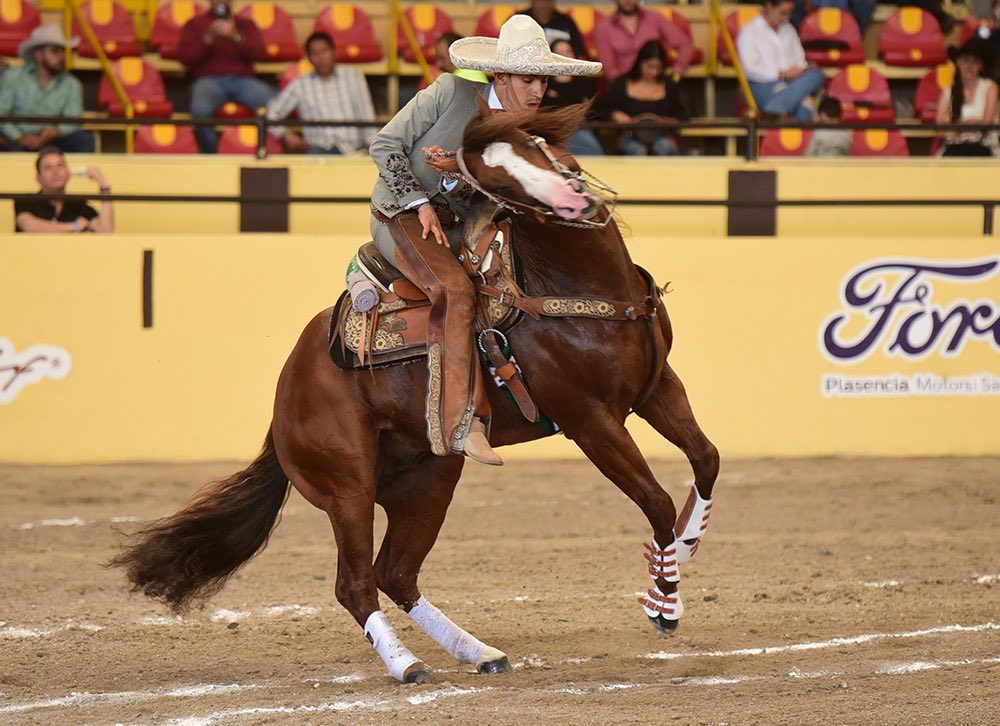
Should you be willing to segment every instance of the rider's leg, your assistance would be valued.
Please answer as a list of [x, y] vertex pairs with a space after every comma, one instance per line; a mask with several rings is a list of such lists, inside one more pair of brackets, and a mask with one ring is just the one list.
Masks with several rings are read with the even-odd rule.
[[385, 223], [396, 243], [396, 265], [408, 279], [425, 291], [432, 303], [428, 321], [428, 391], [426, 409], [429, 441], [434, 454], [465, 453], [479, 461], [498, 464], [502, 462], [489, 446], [482, 421], [475, 416], [476, 408], [473, 398], [474, 365], [472, 327], [474, 315], [474, 288], [464, 269], [448, 247], [437, 244], [433, 237], [423, 240], [421, 227], [417, 213], [404, 212]]

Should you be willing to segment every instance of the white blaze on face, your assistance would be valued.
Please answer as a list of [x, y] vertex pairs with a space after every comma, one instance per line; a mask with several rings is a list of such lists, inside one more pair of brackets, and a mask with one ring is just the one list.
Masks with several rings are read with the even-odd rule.
[[482, 155], [483, 162], [490, 167], [501, 167], [522, 186], [526, 193], [554, 210], [556, 214], [565, 218], [578, 218], [588, 206], [588, 200], [586, 196], [575, 189], [571, 183], [556, 172], [539, 168], [514, 152], [510, 142], [495, 142], [488, 145]]

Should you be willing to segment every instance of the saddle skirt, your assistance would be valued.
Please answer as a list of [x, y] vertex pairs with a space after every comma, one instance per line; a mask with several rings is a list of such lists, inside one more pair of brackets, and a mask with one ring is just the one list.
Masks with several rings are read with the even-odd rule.
[[[378, 289], [380, 302], [372, 309], [363, 313], [354, 308], [346, 290], [340, 297], [335, 308], [330, 331], [330, 355], [339, 367], [349, 370], [389, 365], [426, 358], [426, 336], [430, 302], [422, 290], [408, 280], [380, 254], [372, 241], [360, 247], [356, 260], [358, 267]], [[511, 226], [507, 220], [495, 220], [492, 212], [468, 220], [459, 260], [473, 278], [487, 280], [491, 287], [506, 293], [513, 293], [509, 281], [520, 287], [523, 283], [510, 235]], [[477, 329], [507, 330], [519, 319], [521, 311], [510, 305], [511, 294], [503, 298], [480, 294], [476, 324]]]

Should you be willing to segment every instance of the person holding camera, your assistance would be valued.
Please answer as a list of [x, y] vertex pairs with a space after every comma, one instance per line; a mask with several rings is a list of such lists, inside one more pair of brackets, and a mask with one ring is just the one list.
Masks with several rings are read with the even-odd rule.
[[[192, 85], [190, 110], [193, 118], [212, 118], [219, 107], [228, 102], [236, 102], [254, 109], [266, 106], [275, 93], [274, 88], [255, 77], [254, 62], [266, 56], [261, 32], [250, 18], [236, 17], [232, 11], [232, 0], [215, 0], [209, 12], [197, 15], [188, 21], [182, 29], [178, 46], [178, 58], [187, 68], [194, 81]], [[197, 126], [195, 131], [202, 153], [215, 153], [218, 141], [218, 134], [213, 126]]]

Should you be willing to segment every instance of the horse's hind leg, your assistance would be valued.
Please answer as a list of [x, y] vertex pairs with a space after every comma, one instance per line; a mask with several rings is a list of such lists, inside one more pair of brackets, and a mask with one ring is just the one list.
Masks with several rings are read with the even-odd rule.
[[387, 530], [375, 564], [375, 575], [378, 586], [429, 635], [460, 663], [475, 664], [480, 673], [510, 672], [511, 668], [505, 653], [483, 643], [458, 626], [419, 593], [417, 579], [420, 567], [435, 542], [442, 525], [464, 462], [461, 456], [438, 456], [424, 455], [408, 468], [379, 486], [377, 500], [387, 513]]
[[700, 539], [706, 529], [711, 508], [713, 488], [719, 472], [719, 454], [717, 449], [705, 435], [696, 421], [683, 385], [669, 364], [665, 363], [659, 380], [650, 397], [636, 412], [660, 433], [683, 451], [691, 464], [695, 479], [687, 500], [674, 526], [677, 543], [678, 562], [682, 563], [690, 560], [697, 550]]

